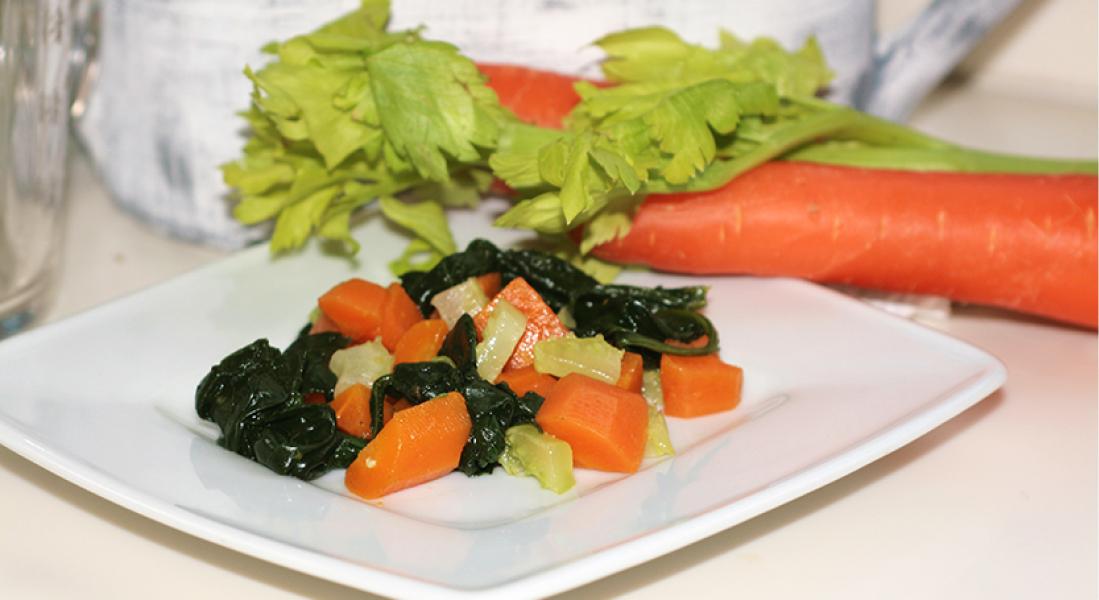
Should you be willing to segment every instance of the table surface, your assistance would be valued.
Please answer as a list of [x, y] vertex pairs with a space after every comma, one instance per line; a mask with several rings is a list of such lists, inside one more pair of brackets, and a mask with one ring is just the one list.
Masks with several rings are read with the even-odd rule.
[[[566, 598], [660, 598], [741, 596], [779, 598], [1096, 598], [1097, 592], [1097, 335], [995, 311], [960, 309], [936, 327], [997, 355], [1008, 367], [1008, 381], [1000, 391], [917, 441], [852, 474], [784, 506], [690, 546], [562, 595]], [[363, 593], [255, 559], [169, 528], [109, 503], [0, 447], [0, 596], [11, 598], [122, 598], [155, 592], [158, 597], [362, 598]], [[113, 206], [81, 159], [73, 172], [66, 255], [58, 294], [46, 321], [55, 320], [175, 276], [224, 256], [224, 252], [167, 239]], [[991, 149], [1061, 156], [1096, 156], [1095, 107], [1075, 107], [957, 86], [937, 90], [912, 119], [918, 127], [951, 140]]]

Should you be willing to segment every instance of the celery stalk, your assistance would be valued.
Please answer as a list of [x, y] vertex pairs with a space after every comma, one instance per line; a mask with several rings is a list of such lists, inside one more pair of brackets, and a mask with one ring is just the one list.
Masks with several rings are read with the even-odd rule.
[[528, 475], [536, 478], [542, 487], [558, 494], [566, 492], [575, 485], [571, 447], [565, 442], [541, 431], [530, 423], [511, 427], [505, 433], [506, 447], [500, 458], [500, 464], [509, 475], [518, 476]]
[[572, 373], [578, 373], [613, 385], [620, 376], [622, 359], [624, 352], [605, 341], [602, 335], [589, 338], [562, 337], [546, 339], [539, 342], [534, 346], [534, 366], [536, 371], [562, 377]]
[[393, 363], [393, 358], [378, 338], [374, 340], [334, 352], [330, 360], [329, 368], [337, 377], [337, 381], [334, 394], [338, 394], [355, 384], [362, 384], [371, 388], [376, 379], [392, 371]]
[[675, 451], [671, 441], [663, 411], [663, 396], [659, 370], [651, 369], [643, 372], [642, 394], [648, 404], [648, 421], [646, 435], [645, 457], [650, 458], [665, 456], [673, 456]]
[[526, 315], [502, 298], [497, 303], [491, 314], [485, 327], [483, 341], [476, 346], [477, 371], [480, 377], [490, 382], [495, 381], [501, 372], [524, 333], [527, 321]]

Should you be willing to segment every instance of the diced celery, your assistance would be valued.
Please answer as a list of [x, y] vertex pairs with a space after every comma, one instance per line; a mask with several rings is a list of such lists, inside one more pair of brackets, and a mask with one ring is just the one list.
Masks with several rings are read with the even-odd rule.
[[315, 323], [320, 317], [323, 314], [319, 306], [315, 306], [312, 310], [309, 315], [308, 320], [309, 323]]
[[524, 424], [511, 427], [505, 432], [505, 449], [500, 458], [500, 463], [509, 475], [518, 476], [528, 475], [536, 478], [542, 487], [559, 494], [566, 492], [575, 485], [572, 450], [566, 442], [540, 431], [534, 425]]
[[481, 287], [473, 277], [461, 283], [436, 294], [430, 302], [439, 312], [440, 316], [449, 328], [453, 328], [458, 319], [465, 313], [474, 316], [488, 303], [488, 299]]
[[334, 392], [338, 394], [355, 384], [361, 384], [371, 387], [376, 379], [392, 371], [394, 360], [382, 343], [380, 337], [375, 340], [337, 351], [332, 356], [329, 363], [329, 368], [338, 377]]
[[477, 373], [486, 381], [493, 382], [498, 377], [524, 333], [527, 321], [526, 315], [502, 298], [496, 304], [485, 326], [483, 341], [476, 346]]
[[651, 369], [643, 371], [642, 388], [642, 394], [648, 404], [648, 421], [646, 435], [645, 457], [650, 458], [664, 456], [671, 456], [675, 454], [671, 441], [663, 411], [663, 397], [659, 369]]
[[536, 371], [553, 375], [557, 377], [563, 377], [571, 373], [579, 373], [598, 380], [613, 384], [619, 379], [624, 351], [613, 346], [604, 340], [603, 335], [587, 338], [563, 337], [545, 339], [534, 345], [534, 366]]
[[643, 372], [642, 387], [642, 394], [649, 405], [663, 411], [663, 395], [659, 369], [650, 369]]
[[644, 456], [648, 458], [675, 455], [675, 451], [672, 445], [663, 411], [651, 405], [648, 408], [648, 421], [646, 435], [647, 435]]

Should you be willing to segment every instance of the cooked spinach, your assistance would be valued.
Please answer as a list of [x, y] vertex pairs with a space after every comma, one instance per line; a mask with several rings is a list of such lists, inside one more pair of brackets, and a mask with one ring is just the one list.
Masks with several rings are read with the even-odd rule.
[[326, 400], [331, 400], [337, 378], [328, 366], [334, 352], [346, 347], [350, 343], [349, 339], [337, 333], [328, 332], [310, 335], [307, 329], [303, 329], [296, 340], [287, 348], [283, 355], [290, 369], [295, 373], [300, 373], [300, 383], [297, 387], [304, 394], [316, 393], [323, 394]]
[[461, 455], [458, 470], [469, 476], [488, 473], [498, 464], [505, 447], [505, 432], [510, 426], [534, 422], [534, 418], [544, 399], [533, 391], [519, 398], [506, 384], [494, 385], [475, 376], [466, 378], [462, 391], [472, 423], [471, 433]]
[[391, 373], [380, 378], [374, 382], [371, 392], [371, 438], [377, 435], [383, 424], [385, 398], [405, 399], [411, 404], [415, 405], [450, 392], [459, 390], [462, 379], [461, 373], [452, 365], [441, 361], [426, 361], [428, 362], [404, 363], [396, 365]]
[[[675, 288], [648, 288], [626, 285], [602, 285], [566, 261], [552, 255], [532, 250], [501, 250], [486, 240], [476, 239], [465, 250], [448, 256], [428, 272], [409, 272], [402, 276], [402, 283], [426, 316], [431, 310], [430, 300], [434, 295], [471, 277], [500, 271], [503, 284], [522, 276], [556, 312], [567, 307], [577, 324], [575, 331], [581, 337], [602, 334], [612, 345], [642, 353], [650, 364], [659, 352], [683, 355], [710, 354], [718, 349], [718, 338], [708, 318], [695, 311], [705, 306], [707, 289], [702, 286]], [[444, 346], [443, 355], [450, 356], [457, 364], [468, 355], [461, 353], [467, 332], [456, 327]], [[703, 335], [708, 335], [708, 342], [703, 348], [691, 348], [665, 343], [669, 339], [684, 343], [694, 340]]]
[[[718, 348], [718, 336], [711, 322], [691, 307], [697, 300], [696, 292], [685, 293], [689, 288], [667, 290], [657, 289], [648, 291], [667, 294], [643, 295], [624, 293], [614, 290], [606, 291], [610, 286], [602, 286], [578, 297], [570, 309], [576, 324], [574, 331], [580, 337], [588, 337], [600, 334], [612, 345], [640, 353], [648, 366], [654, 366], [661, 353], [681, 355], [701, 355], [716, 352]], [[670, 344], [665, 341], [689, 342], [707, 335], [707, 344], [696, 348]], [[704, 303], [705, 288], [697, 288], [701, 292]], [[677, 307], [675, 301], [681, 302]]]
[[463, 314], [456, 322], [454, 326], [445, 339], [440, 349], [439, 355], [450, 359], [456, 368], [464, 373], [476, 369], [476, 347], [478, 339], [476, 328], [472, 318], [467, 314]]
[[506, 283], [517, 277], [522, 277], [536, 290], [554, 311], [558, 311], [567, 306], [571, 305], [575, 297], [599, 286], [596, 280], [568, 262], [550, 254], [531, 250], [508, 250], [502, 252], [501, 265], [501, 280]]
[[492, 243], [482, 239], [476, 239], [467, 246], [466, 250], [446, 256], [428, 272], [410, 271], [400, 276], [401, 284], [410, 297], [420, 308], [425, 317], [430, 315], [433, 310], [430, 300], [438, 293], [459, 284], [469, 278], [487, 273], [500, 271], [499, 260], [501, 251]]
[[196, 411], [201, 418], [214, 422], [220, 429], [219, 445], [261, 464], [280, 474], [290, 475], [306, 480], [315, 478], [333, 468], [346, 468], [355, 457], [363, 442], [338, 431], [333, 410], [326, 404], [309, 405], [304, 402], [305, 393], [322, 393], [331, 398], [331, 386], [324, 388], [325, 382], [335, 383], [335, 377], [321, 373], [332, 353], [346, 345], [347, 339], [335, 334], [301, 335], [284, 353], [273, 347], [263, 338], [232, 353], [211, 369], [196, 389], [195, 401]]

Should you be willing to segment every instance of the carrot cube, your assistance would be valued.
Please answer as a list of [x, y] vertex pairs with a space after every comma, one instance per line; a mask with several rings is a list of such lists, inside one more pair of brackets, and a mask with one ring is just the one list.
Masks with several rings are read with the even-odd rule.
[[518, 369], [504, 370], [497, 379], [496, 383], [506, 382], [510, 389], [516, 394], [520, 396], [532, 391], [545, 398], [558, 380], [550, 375], [537, 372], [532, 365]]
[[565, 336], [570, 332], [561, 322], [554, 311], [547, 305], [539, 294], [521, 277], [517, 277], [507, 284], [473, 319], [479, 334], [482, 334], [490, 316], [501, 299], [505, 299], [523, 313], [527, 318], [526, 329], [504, 369], [519, 369], [533, 364], [533, 349], [535, 344], [544, 339]]
[[[336, 414], [337, 428], [347, 434], [365, 439], [369, 437], [371, 429], [371, 419], [370, 408], [371, 390], [363, 384], [354, 384], [343, 391], [334, 398], [330, 405]], [[388, 421], [394, 412], [392, 408], [387, 402], [384, 407], [384, 421]]]
[[660, 374], [664, 400], [664, 411], [666, 415], [676, 417], [694, 417], [733, 409], [740, 403], [743, 374], [740, 368], [723, 362], [716, 354], [700, 356], [680, 356], [664, 354], [661, 359]]
[[428, 361], [436, 356], [443, 344], [448, 333], [448, 329], [445, 322], [440, 319], [427, 319], [416, 323], [407, 329], [397, 342], [393, 351], [395, 364]]
[[620, 376], [615, 385], [618, 387], [626, 390], [640, 393], [642, 389], [643, 373], [643, 360], [640, 354], [626, 351], [623, 356], [621, 366]]
[[393, 352], [400, 338], [410, 327], [423, 320], [422, 314], [417, 306], [411, 299], [401, 285], [393, 282], [386, 290], [386, 296], [383, 307], [380, 329], [383, 344], [389, 352]]
[[342, 334], [358, 343], [371, 340], [380, 334], [386, 295], [386, 289], [376, 284], [362, 279], [354, 278], [338, 284], [319, 298], [318, 303], [321, 310], [337, 327]]
[[586, 376], [574, 373], [561, 378], [552, 388], [536, 416], [537, 423], [546, 432], [568, 443], [572, 449], [574, 464], [579, 467], [618, 472], [636, 472], [640, 466], [644, 452], [648, 420], [648, 405], [639, 393], [631, 392]]

